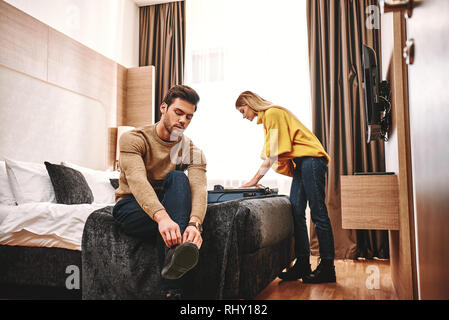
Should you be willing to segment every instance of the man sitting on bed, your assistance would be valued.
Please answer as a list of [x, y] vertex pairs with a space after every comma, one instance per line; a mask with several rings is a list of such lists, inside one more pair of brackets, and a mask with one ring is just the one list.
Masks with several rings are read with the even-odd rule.
[[[157, 244], [161, 269], [161, 293], [163, 299], [181, 299], [184, 284], [182, 276], [197, 264], [200, 248], [202, 243], [201, 224], [206, 213], [207, 204], [206, 162], [203, 154], [183, 132], [189, 125], [197, 108], [199, 97], [195, 90], [187, 86], [180, 85], [171, 87], [160, 106], [161, 120], [155, 124], [129, 131], [122, 135], [119, 142], [120, 148], [119, 168], [120, 172], [119, 187], [116, 191], [116, 203], [113, 210], [114, 219], [124, 233], [133, 236], [144, 238], [158, 237]], [[183, 171], [188, 170], [188, 178]]]

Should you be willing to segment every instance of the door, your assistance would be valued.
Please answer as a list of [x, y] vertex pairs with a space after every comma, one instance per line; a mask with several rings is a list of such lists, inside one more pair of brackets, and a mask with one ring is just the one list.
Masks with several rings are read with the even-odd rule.
[[381, 27], [381, 51], [382, 79], [390, 82], [392, 94], [392, 126], [389, 136], [389, 140], [385, 144], [386, 171], [394, 172], [398, 177], [399, 205], [399, 230], [389, 230], [391, 279], [399, 299], [414, 299], [418, 298], [417, 282], [414, 215], [410, 131], [408, 96], [407, 65], [403, 57], [403, 48], [407, 38], [406, 27], [406, 20], [402, 10], [382, 14]]
[[416, 233], [418, 289], [420, 299], [449, 299], [449, 146], [449, 91], [447, 78], [449, 74], [449, 1], [433, 0], [425, 0], [413, 11], [412, 16], [406, 23], [408, 41], [413, 38], [414, 46], [414, 61], [408, 65], [408, 80], [410, 123], [411, 152]]

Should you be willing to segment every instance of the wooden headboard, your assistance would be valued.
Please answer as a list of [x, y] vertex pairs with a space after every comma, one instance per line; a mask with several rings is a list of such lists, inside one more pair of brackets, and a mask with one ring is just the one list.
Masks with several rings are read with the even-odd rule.
[[[67, 161], [98, 169], [112, 168], [115, 158], [115, 127], [122, 125], [140, 126], [152, 123], [154, 80], [154, 67], [136, 68], [127, 68], [57, 31], [5, 2], [0, 0], [0, 158], [7, 157], [24, 161]], [[144, 106], [133, 103], [127, 108], [128, 88], [135, 102], [135, 91], [140, 92]], [[133, 75], [137, 72], [144, 75], [140, 83], [136, 83]], [[128, 84], [128, 69], [133, 80], [132, 84]], [[127, 116], [134, 113], [137, 107], [138, 115]], [[134, 119], [141, 119], [137, 124]]]
[[6, 157], [19, 160], [37, 162], [49, 161], [54, 162], [68, 161], [92, 168], [102, 169], [106, 168], [107, 140], [106, 113], [101, 102], [59, 87], [7, 68], [0, 66], [0, 113], [1, 117], [0, 134], [0, 158]]

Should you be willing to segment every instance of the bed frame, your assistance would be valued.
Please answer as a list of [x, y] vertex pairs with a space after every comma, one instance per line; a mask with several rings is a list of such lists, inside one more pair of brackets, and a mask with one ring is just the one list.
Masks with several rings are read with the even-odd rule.
[[[77, 277], [73, 268], [73, 265], [80, 270], [79, 279], [81, 279], [81, 272], [82, 268], [81, 259], [81, 251], [71, 250], [60, 248], [27, 247], [0, 245], [0, 281], [0, 298], [15, 299], [81, 299], [82, 295], [81, 290], [81, 286], [77, 286], [76, 280], [73, 276]], [[65, 286], [68, 281], [69, 287]], [[68, 270], [67, 266], [72, 266]]]

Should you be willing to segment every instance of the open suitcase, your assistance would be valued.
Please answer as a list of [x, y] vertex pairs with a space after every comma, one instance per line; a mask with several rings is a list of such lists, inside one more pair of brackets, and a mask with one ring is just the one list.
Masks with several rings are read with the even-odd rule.
[[220, 185], [215, 185], [213, 190], [208, 190], [208, 204], [214, 203], [218, 203], [226, 201], [234, 200], [242, 198], [260, 196], [274, 194], [278, 194], [278, 189], [271, 189], [267, 187], [261, 187], [242, 189], [236, 188], [238, 189], [226, 189]]

